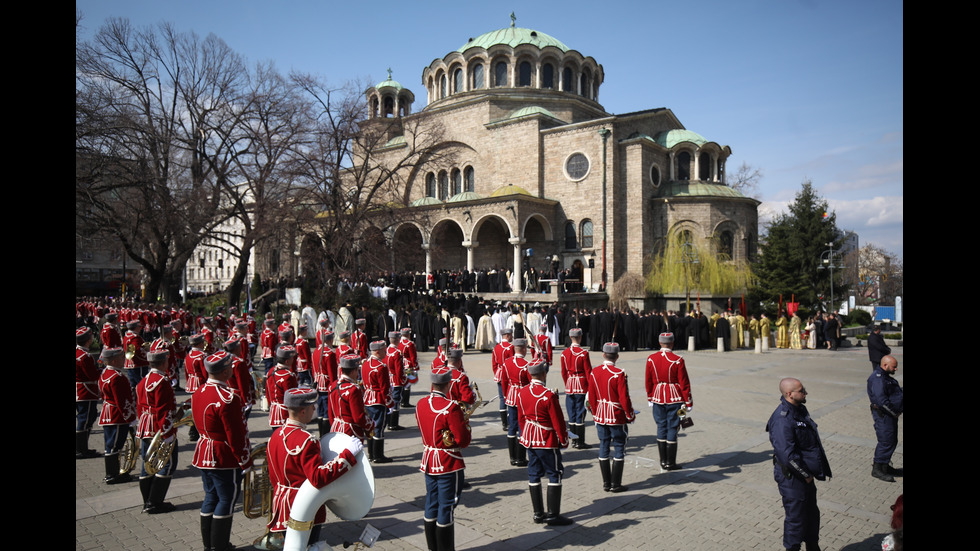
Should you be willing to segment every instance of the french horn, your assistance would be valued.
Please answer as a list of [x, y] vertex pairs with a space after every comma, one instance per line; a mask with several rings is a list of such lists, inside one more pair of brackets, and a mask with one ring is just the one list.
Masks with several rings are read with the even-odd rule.
[[[360, 520], [371, 510], [375, 495], [375, 482], [372, 468], [362, 449], [356, 456], [356, 464], [351, 467], [349, 471], [321, 489], [315, 488], [308, 480], [303, 483], [296, 495], [291, 508], [284, 544], [283, 551], [306, 551], [317, 510], [324, 504], [336, 515], [343, 520], [352, 521]], [[341, 452], [349, 447], [354, 438], [342, 433], [328, 433], [321, 438], [321, 461], [327, 462], [337, 458]]]
[[[146, 456], [144, 460], [144, 469], [149, 476], [152, 476], [161, 470], [169, 463], [174, 450], [177, 446], [176, 433], [170, 442], [165, 442], [161, 429], [153, 437], [147, 449]], [[187, 411], [175, 424], [175, 429], [185, 425], [190, 426], [194, 426], [193, 416], [193, 412], [189, 410], [189, 406], [186, 402], [177, 412]]]

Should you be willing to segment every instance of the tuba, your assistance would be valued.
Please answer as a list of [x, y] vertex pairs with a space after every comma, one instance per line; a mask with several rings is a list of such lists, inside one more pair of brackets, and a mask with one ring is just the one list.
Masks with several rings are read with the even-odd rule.
[[272, 511], [272, 490], [266, 458], [267, 443], [262, 443], [252, 448], [250, 455], [252, 463], [252, 469], [246, 472], [243, 483], [243, 514], [250, 519], [263, 518], [271, 519]]
[[[174, 450], [177, 446], [176, 433], [170, 442], [165, 442], [162, 431], [161, 430], [156, 433], [148, 446], [144, 463], [144, 469], [149, 476], [152, 476], [161, 470], [169, 463]], [[186, 425], [193, 426], [194, 424], [192, 411], [187, 411], [175, 424], [175, 428]], [[178, 411], [179, 412], [189, 409], [189, 403], [184, 403]]]
[[[283, 549], [285, 551], [306, 551], [308, 542], [317, 510], [324, 504], [336, 515], [343, 520], [352, 521], [360, 520], [371, 510], [375, 495], [375, 485], [373, 471], [362, 450], [356, 456], [357, 462], [348, 472], [321, 489], [317, 489], [307, 479], [297, 493], [291, 508]], [[321, 438], [321, 459], [325, 462], [335, 459], [350, 443], [353, 438], [342, 433], [329, 433]]]
[[135, 431], [130, 428], [126, 439], [119, 453], [120, 463], [119, 474], [129, 474], [135, 467], [140, 454], [140, 447], [135, 437]]

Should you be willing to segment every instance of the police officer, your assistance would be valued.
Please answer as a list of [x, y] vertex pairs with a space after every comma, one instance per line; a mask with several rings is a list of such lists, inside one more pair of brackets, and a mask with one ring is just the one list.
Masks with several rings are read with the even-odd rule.
[[893, 376], [897, 371], [897, 361], [892, 355], [885, 355], [880, 362], [880, 366], [875, 367], [867, 382], [867, 389], [878, 442], [874, 454], [872, 477], [889, 482], [895, 481], [893, 475], [901, 475], [902, 471], [891, 467], [889, 463], [898, 443], [898, 420], [903, 411], [903, 390]]
[[786, 549], [799, 551], [803, 542], [807, 543], [807, 551], [818, 550], [820, 518], [814, 479], [823, 480], [832, 476], [830, 466], [818, 435], [816, 423], [811, 419], [805, 406], [807, 393], [801, 382], [793, 378], [783, 378], [780, 383], [781, 401], [769, 420], [766, 428], [774, 449], [774, 474], [785, 512], [783, 545]]

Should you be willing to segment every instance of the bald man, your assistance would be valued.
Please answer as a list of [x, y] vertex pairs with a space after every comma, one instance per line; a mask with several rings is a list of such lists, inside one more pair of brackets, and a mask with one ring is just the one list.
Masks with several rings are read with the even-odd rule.
[[832, 476], [830, 466], [820, 440], [816, 423], [811, 419], [805, 405], [808, 392], [797, 378], [783, 378], [779, 386], [781, 397], [780, 404], [773, 413], [766, 428], [774, 449], [774, 475], [786, 514], [784, 525], [783, 546], [789, 550], [801, 550], [801, 543], [806, 543], [808, 551], [818, 549], [820, 519], [814, 479], [823, 480]]
[[894, 475], [902, 475], [903, 471], [890, 467], [890, 462], [898, 442], [898, 420], [904, 409], [903, 390], [893, 376], [897, 371], [898, 362], [892, 355], [881, 357], [880, 366], [875, 367], [867, 382], [867, 390], [878, 443], [875, 449], [873, 464], [872, 476], [887, 482], [894, 482]]

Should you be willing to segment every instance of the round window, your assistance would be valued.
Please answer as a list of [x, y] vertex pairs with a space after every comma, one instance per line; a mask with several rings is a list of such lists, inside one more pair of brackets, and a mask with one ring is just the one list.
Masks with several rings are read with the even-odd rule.
[[574, 153], [566, 159], [565, 170], [569, 179], [576, 181], [585, 178], [589, 171], [590, 165], [588, 158], [583, 153]]
[[656, 165], [652, 165], [650, 171], [650, 176], [653, 187], [658, 187], [661, 183], [661, 175], [659, 167]]

